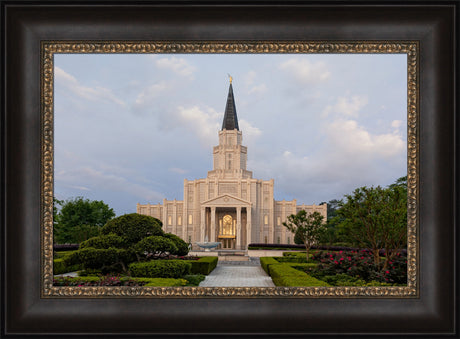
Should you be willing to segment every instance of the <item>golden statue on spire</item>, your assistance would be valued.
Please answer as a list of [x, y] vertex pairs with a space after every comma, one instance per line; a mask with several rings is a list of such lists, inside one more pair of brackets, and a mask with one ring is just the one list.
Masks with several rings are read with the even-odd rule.
[[232, 84], [232, 79], [233, 79], [231, 75], [227, 73], [229, 77], [230, 84]]

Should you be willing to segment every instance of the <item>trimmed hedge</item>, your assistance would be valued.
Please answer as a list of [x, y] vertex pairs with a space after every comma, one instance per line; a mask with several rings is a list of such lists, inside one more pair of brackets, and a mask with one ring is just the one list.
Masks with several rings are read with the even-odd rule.
[[207, 275], [211, 273], [215, 268], [217, 265], [218, 261], [218, 257], [212, 256], [214, 257], [203, 257], [198, 260], [188, 261], [192, 264], [191, 269], [192, 274], [200, 274]]
[[134, 277], [130, 278], [124, 278], [133, 280], [137, 282], [142, 282], [147, 283], [143, 286], [149, 287], [162, 286], [183, 286], [187, 285], [188, 281], [185, 279], [181, 278], [177, 279], [171, 278], [137, 278]]
[[96, 249], [91, 247], [87, 247], [75, 252], [71, 255], [63, 259], [69, 264], [83, 263], [84, 268], [97, 269], [106, 266], [110, 266], [116, 263], [121, 262], [132, 261], [136, 258], [134, 253], [130, 250], [114, 248], [113, 247], [106, 249]]
[[70, 255], [76, 251], [73, 250], [71, 251], [54, 251], [53, 255], [54, 257], [54, 259], [60, 259]]
[[[188, 281], [184, 279], [162, 278], [146, 278], [124, 277], [114, 277], [108, 279], [113, 279], [123, 283], [130, 281], [133, 281], [139, 283], [139, 285], [148, 287], [151, 286], [184, 286], [188, 284]], [[54, 284], [58, 286], [76, 286], [83, 285], [86, 283], [100, 283], [105, 280], [107, 284], [107, 277], [93, 276], [89, 276], [87, 277], [60, 277], [54, 278]], [[109, 286], [108, 284], [103, 286]]]
[[287, 264], [273, 264], [269, 266], [270, 275], [275, 285], [278, 286], [299, 287], [302, 286], [331, 286], [325, 282], [312, 277], [307, 274], [296, 269]]
[[154, 260], [146, 262], [135, 263], [129, 264], [129, 269], [131, 276], [136, 277], [164, 278], [178, 278], [182, 277], [191, 273], [191, 265], [189, 262], [180, 260]]
[[66, 263], [65, 256], [64, 258], [54, 259], [53, 262], [53, 274], [55, 275], [60, 274], [77, 271], [83, 269], [82, 265], [78, 264], [71, 265], [67, 265]]
[[281, 263], [281, 262], [292, 263], [307, 263], [305, 254], [303, 257], [299, 256], [290, 256], [276, 257], [272, 257], [276, 260]]
[[126, 241], [121, 237], [113, 233], [108, 234], [94, 237], [87, 239], [89, 240], [83, 241], [80, 245], [80, 249], [88, 248], [105, 249], [112, 247], [117, 248], [122, 248], [126, 246]]
[[275, 264], [279, 264], [279, 262], [272, 257], [261, 257], [260, 260], [261, 265], [265, 272], [270, 275], [269, 266]]
[[205, 280], [205, 275], [199, 274], [195, 274], [197, 275], [187, 275], [182, 278], [188, 281], [187, 285], [190, 286], [199, 286], [200, 282], [204, 280]]

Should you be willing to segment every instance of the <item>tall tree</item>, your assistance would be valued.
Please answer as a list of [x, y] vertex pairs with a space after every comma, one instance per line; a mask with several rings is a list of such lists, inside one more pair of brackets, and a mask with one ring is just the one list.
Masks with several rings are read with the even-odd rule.
[[378, 187], [362, 187], [357, 189], [350, 195], [345, 195], [346, 201], [341, 203], [337, 213], [343, 219], [339, 225], [342, 235], [346, 237], [348, 241], [357, 246], [370, 248], [374, 257], [374, 263], [378, 265], [380, 261], [379, 251], [383, 249], [386, 253], [386, 257], [383, 268], [387, 268], [388, 263], [396, 254], [398, 249], [407, 245], [407, 185], [403, 177], [399, 179], [393, 184], [386, 188]]
[[80, 197], [79, 197], [61, 202], [61, 208], [56, 215], [54, 228], [55, 234], [55, 243], [78, 243], [98, 234], [101, 227], [109, 220], [115, 216], [114, 210], [102, 201], [94, 201]]
[[[328, 245], [332, 245], [339, 241], [338, 232], [338, 225], [340, 222], [341, 218], [337, 216], [337, 210], [341, 201], [342, 200], [332, 199], [327, 204], [327, 221], [325, 225], [325, 229], [324, 233], [320, 236], [319, 241], [320, 244]], [[321, 205], [326, 202], [319, 204]]]
[[306, 250], [306, 257], [308, 261], [309, 255], [309, 251], [312, 246], [316, 244], [320, 235], [324, 232], [323, 217], [320, 213], [316, 212], [309, 214], [304, 210], [300, 210], [297, 214], [293, 214], [287, 217], [287, 221], [282, 223], [286, 228], [300, 238], [305, 246]]

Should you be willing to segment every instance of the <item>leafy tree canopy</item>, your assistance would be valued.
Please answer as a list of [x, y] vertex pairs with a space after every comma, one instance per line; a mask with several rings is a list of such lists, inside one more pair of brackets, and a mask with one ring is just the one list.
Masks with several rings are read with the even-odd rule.
[[304, 210], [300, 210], [297, 214], [293, 214], [287, 217], [287, 221], [282, 224], [290, 231], [295, 234], [297, 238], [301, 240], [304, 245], [305, 245], [307, 258], [308, 258], [310, 248], [315, 244], [316, 244], [319, 238], [324, 231], [323, 217], [320, 213], [316, 212], [309, 214]]
[[407, 177], [403, 177], [398, 179], [395, 183], [385, 188], [379, 186], [375, 187], [362, 187], [357, 189], [351, 194], [345, 196], [346, 200], [340, 203], [336, 214], [343, 219], [339, 225], [341, 234], [350, 242], [359, 247], [370, 248], [374, 255], [374, 263], [379, 264], [380, 259], [379, 254], [379, 250], [383, 249], [387, 252], [384, 268], [397, 252], [397, 250], [407, 245]]
[[[109, 220], [115, 216], [115, 211], [102, 201], [89, 200], [82, 197], [77, 197], [63, 201], [54, 199], [54, 213], [55, 217], [54, 221], [55, 243], [79, 243], [99, 233], [100, 228]], [[61, 207], [59, 211], [56, 209], [59, 204]]]

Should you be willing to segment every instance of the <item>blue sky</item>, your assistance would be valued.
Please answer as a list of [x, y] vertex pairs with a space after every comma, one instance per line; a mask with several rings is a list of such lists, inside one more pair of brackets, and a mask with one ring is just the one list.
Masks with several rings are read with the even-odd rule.
[[159, 203], [163, 198], [183, 200], [183, 178], [191, 180], [205, 177], [212, 168], [212, 147], [217, 145], [229, 84], [227, 73], [232, 75], [237, 112], [244, 145], [248, 146], [248, 170], [253, 171], [254, 179], [275, 179], [275, 200], [296, 199], [298, 203], [313, 204], [340, 198], [361, 186], [389, 185], [407, 172], [406, 142], [407, 116], [406, 54], [262, 54], [258, 55], [238, 54], [215, 55], [181, 54], [56, 54], [55, 59], [55, 195], [59, 200], [80, 196], [94, 200], [102, 200], [115, 210], [117, 215], [135, 212], [137, 203]]

